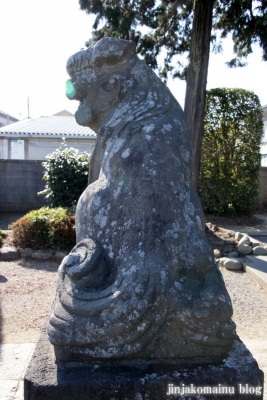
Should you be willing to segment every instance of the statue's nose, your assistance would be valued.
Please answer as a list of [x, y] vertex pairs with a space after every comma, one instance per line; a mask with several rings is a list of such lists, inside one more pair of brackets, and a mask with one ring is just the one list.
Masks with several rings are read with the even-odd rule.
[[76, 90], [71, 80], [70, 79], [66, 81], [66, 95], [69, 99], [73, 99], [74, 98], [76, 94]]

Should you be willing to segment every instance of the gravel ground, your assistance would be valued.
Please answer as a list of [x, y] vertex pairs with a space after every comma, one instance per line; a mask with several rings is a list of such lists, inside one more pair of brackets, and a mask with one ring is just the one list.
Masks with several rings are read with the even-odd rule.
[[260, 368], [264, 373], [264, 400], [267, 400], [267, 337], [266, 333], [267, 329], [267, 291], [263, 288], [246, 273], [242, 271], [230, 271], [224, 268], [220, 268], [229, 294], [231, 298], [233, 306], [233, 319], [236, 324], [236, 331], [240, 338], [245, 344], [257, 361]]
[[[1, 312], [1, 343], [33, 343], [37, 340], [54, 298], [56, 289], [58, 263], [55, 262], [24, 260], [13, 262], [0, 262], [0, 290]], [[241, 271], [230, 271], [220, 268], [233, 304], [233, 318], [237, 327], [237, 333], [252, 353], [267, 377], [267, 338], [266, 334], [267, 324], [267, 292], [247, 274]], [[265, 387], [267, 387], [267, 381], [265, 377]], [[264, 399], [267, 399], [267, 389], [266, 393]]]
[[14, 262], [0, 262], [0, 288], [1, 314], [0, 318], [1, 338], [2, 343], [27, 343], [36, 342], [39, 336], [40, 332], [55, 296], [56, 288], [58, 263], [53, 262], [26, 260], [21, 260]]
[[224, 268], [220, 268], [228, 291], [232, 300], [233, 308], [233, 319], [237, 326], [237, 334], [241, 337], [248, 339], [254, 339], [263, 340], [267, 339], [266, 331], [267, 329], [267, 291], [263, 288], [247, 274], [242, 271], [230, 271]]
[[[54, 298], [56, 289], [58, 263], [56, 262], [25, 260], [22, 259], [16, 262], [0, 262], [0, 285], [2, 342], [7, 343], [23, 342], [28, 341], [30, 337], [37, 338]], [[261, 340], [266, 339], [267, 319], [267, 291], [264, 289], [247, 274], [242, 271], [230, 271], [220, 267], [228, 291], [232, 300], [234, 312], [233, 318], [237, 326], [237, 332], [239, 336], [248, 339], [255, 339], [255, 337]]]

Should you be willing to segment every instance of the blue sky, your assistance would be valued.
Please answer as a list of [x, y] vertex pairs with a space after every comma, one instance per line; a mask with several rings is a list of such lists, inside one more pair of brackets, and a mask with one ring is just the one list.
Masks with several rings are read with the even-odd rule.
[[[27, 99], [29, 95], [30, 109], [30, 117], [37, 117], [43, 115], [51, 115], [63, 109], [74, 112], [78, 106], [77, 102], [68, 100], [65, 96], [65, 82], [68, 77], [66, 73], [65, 65], [69, 56], [83, 48], [86, 40], [90, 37], [94, 16], [90, 16], [80, 10], [78, 0], [0, 0], [0, 7], [1, 22], [0, 27], [0, 50], [1, 54], [0, 71], [0, 109], [20, 119], [27, 117]], [[224, 53], [217, 55], [211, 54], [209, 67], [208, 88], [223, 87], [236, 87], [254, 91], [259, 97], [262, 105], [267, 104], [267, 63], [261, 61], [261, 50], [256, 47], [254, 52], [248, 59], [248, 67], [234, 70], [227, 67], [224, 62], [231, 58], [231, 41], [229, 40], [224, 47]], [[177, 80], [169, 81], [168, 86], [183, 108], [185, 89], [185, 83]]]

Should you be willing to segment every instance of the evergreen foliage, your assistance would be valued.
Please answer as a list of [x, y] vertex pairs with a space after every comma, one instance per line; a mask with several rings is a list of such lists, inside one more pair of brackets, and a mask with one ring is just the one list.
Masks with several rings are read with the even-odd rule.
[[204, 211], [216, 214], [223, 214], [230, 211], [240, 214], [251, 214], [256, 208], [258, 189], [258, 177], [261, 159], [260, 148], [263, 129], [262, 111], [258, 97], [252, 92], [241, 89], [233, 89], [219, 88], [207, 91], [205, 120], [204, 121], [204, 133], [202, 141], [202, 149], [200, 175], [200, 197]]
[[0, 246], [1, 246], [3, 238], [7, 235], [0, 229]]
[[88, 182], [89, 158], [89, 154], [85, 152], [81, 153], [75, 148], [68, 148], [63, 137], [61, 148], [46, 156], [47, 161], [42, 164], [45, 170], [43, 178], [46, 182], [46, 185], [44, 190], [38, 193], [40, 195], [44, 195], [47, 204], [51, 207], [71, 207], [76, 205], [80, 196], [86, 187]]
[[15, 244], [22, 247], [29, 247], [33, 249], [50, 249], [71, 250], [75, 244], [75, 217], [68, 214], [67, 209], [60, 207], [50, 209], [43, 206], [41, 209], [31, 211], [21, 218], [13, 223], [11, 225]]
[[[189, 54], [191, 45], [192, 24], [196, 3], [206, 2], [202, 0], [190, 0], [186, 1], [176, 0], [162, 0], [158, 1], [152, 0], [120, 0], [116, 1], [110, 0], [79, 0], [80, 8], [90, 14], [97, 15], [93, 26], [92, 39], [88, 41], [88, 45], [93, 43], [105, 36], [114, 37], [135, 41], [137, 45], [137, 51], [152, 68], [159, 69], [161, 77], [166, 78], [169, 72], [175, 77], [186, 77], [187, 66], [182, 64], [180, 60], [176, 59], [176, 68], [171, 63], [176, 55]], [[212, 42], [214, 51], [220, 51], [221, 47], [220, 38], [225, 38], [230, 32], [234, 43], [234, 51], [237, 57], [228, 62], [228, 66], [244, 66], [243, 58], [252, 52], [252, 44], [258, 42], [263, 51], [263, 60], [267, 61], [267, 37], [266, 33], [267, 13], [267, 0], [213, 0], [213, 19]], [[165, 56], [163, 67], [158, 65], [158, 56], [163, 48]]]
[[267, 62], [267, 36], [266, 32], [267, 20], [267, 0], [258, 0], [254, 1], [250, 0], [221, 0], [215, 2], [215, 15], [219, 15], [215, 21], [214, 28], [220, 30], [222, 38], [225, 38], [231, 32], [234, 45], [233, 49], [236, 56], [235, 58], [227, 63], [231, 67], [241, 66], [245, 65], [242, 61], [242, 59], [252, 52], [252, 44], [258, 42], [263, 51], [263, 60]]
[[[152, 0], [128, 0], [130, 1], [119, 0], [115, 2], [111, 0], [96, 1], [94, 0], [79, 0], [80, 7], [88, 13], [97, 15], [93, 27], [92, 38], [85, 45], [91, 45], [103, 37], [115, 37], [128, 40], [133, 40], [137, 46], [137, 52], [145, 61], [149, 65], [154, 69], [158, 69], [161, 77], [167, 78], [168, 72], [172, 72], [172, 76], [178, 76], [183, 78], [185, 73], [185, 67], [180, 61], [176, 60], [178, 66], [175, 70], [171, 63], [172, 58], [176, 55], [189, 51], [190, 43], [190, 35], [192, 19], [193, 4], [193, 0], [189, 0], [185, 4], [181, 4], [181, 2], [164, 0], [159, 2]], [[166, 56], [164, 61], [164, 65], [159, 66], [157, 58], [163, 48], [166, 50]], [[98, 29], [100, 22], [104, 22], [104, 26]]]
[[[199, 182], [201, 144], [203, 130], [203, 122], [205, 106], [205, 96], [210, 48], [211, 42], [214, 51], [218, 53], [222, 49], [221, 39], [232, 33], [233, 40], [236, 57], [228, 62], [229, 67], [245, 66], [244, 60], [252, 51], [252, 43], [258, 43], [263, 51], [263, 60], [267, 61], [267, 37], [266, 33], [267, 15], [267, 0], [189, 0], [185, 1], [177, 0], [116, 0], [79, 0], [80, 7], [88, 13], [96, 15], [92, 37], [86, 45], [90, 45], [105, 36], [131, 39], [137, 43], [137, 51], [152, 68], [158, 70], [160, 76], [165, 80], [170, 73], [173, 77], [186, 78], [187, 82], [184, 111], [186, 122], [192, 137], [193, 151], [192, 185], [198, 192]], [[159, 55], [164, 55], [164, 61], [162, 65], [158, 64]], [[187, 56], [188, 60], [183, 63], [181, 55]]]

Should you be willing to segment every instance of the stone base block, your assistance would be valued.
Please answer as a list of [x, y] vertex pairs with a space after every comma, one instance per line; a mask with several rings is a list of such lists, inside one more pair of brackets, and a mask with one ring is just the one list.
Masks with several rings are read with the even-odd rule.
[[263, 399], [263, 374], [249, 351], [240, 340], [236, 340], [232, 349], [224, 360], [219, 364], [152, 364], [123, 364], [103, 365], [97, 363], [91, 364], [86, 364], [75, 362], [55, 362], [54, 349], [49, 341], [44, 329], [28, 367], [24, 380], [24, 400], [37, 400], [41, 399], [58, 400], [145, 400], [186, 399], [211, 400], [218, 399], [222, 400], [235, 399], [245, 400], [252, 399]]

